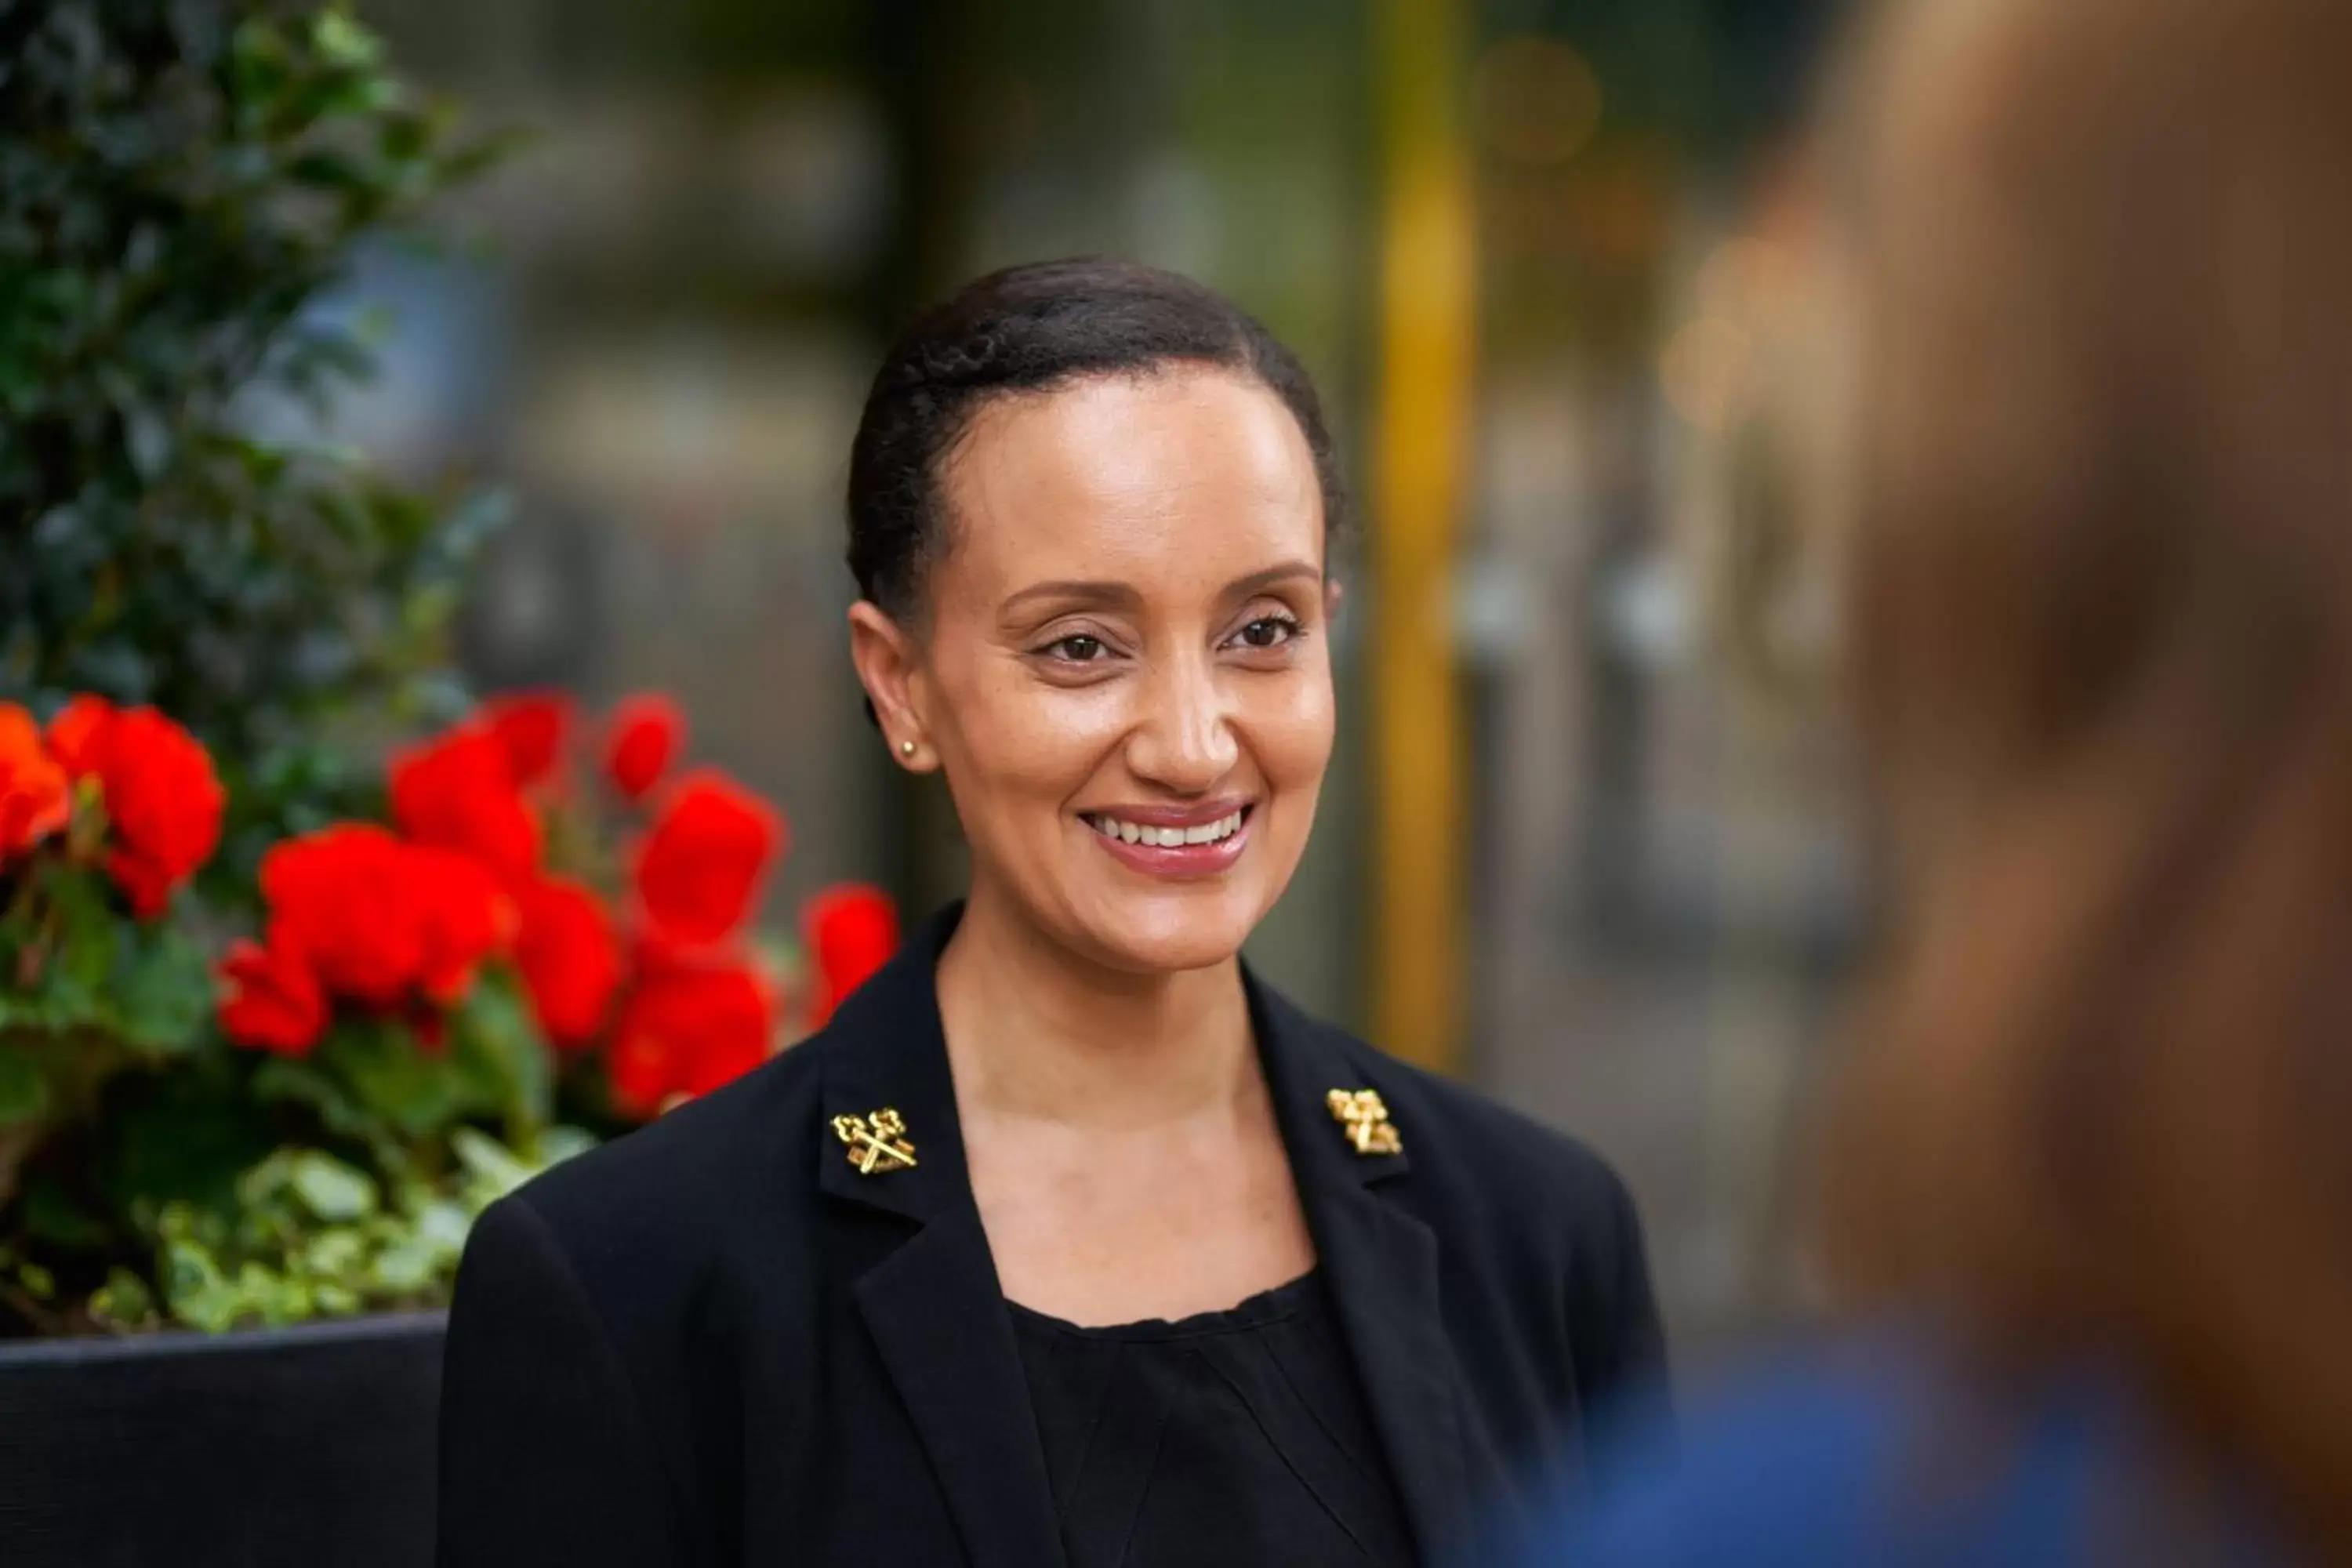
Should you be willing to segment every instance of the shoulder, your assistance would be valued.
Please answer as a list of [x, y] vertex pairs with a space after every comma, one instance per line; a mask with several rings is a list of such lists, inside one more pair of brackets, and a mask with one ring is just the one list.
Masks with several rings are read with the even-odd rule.
[[[1930, 1340], [1890, 1334], [1789, 1356], [1704, 1403], [1674, 1430], [1629, 1435], [1613, 1472], [1626, 1479], [1595, 1515], [1560, 1531], [1544, 1561], [1570, 1561], [1629, 1568], [1710, 1568], [1785, 1563], [1903, 1564], [1990, 1562], [2028, 1565], [2074, 1561], [2068, 1549], [2104, 1462], [2128, 1445], [2127, 1424], [2111, 1390], [2088, 1380], [2054, 1380], [1997, 1407], [1985, 1402], [1983, 1380], [1967, 1375]], [[1906, 1519], [1889, 1510], [1901, 1499], [1919, 1510]], [[1955, 1488], [1937, 1485], [1965, 1473], [1971, 1484]]]
[[839, 1042], [823, 1033], [799, 1044], [749, 1075], [535, 1177], [503, 1202], [506, 1207], [527, 1212], [590, 1294], [602, 1297], [615, 1279], [675, 1284], [728, 1253], [750, 1215], [768, 1230], [806, 1223], [814, 1205], [811, 1180], [824, 1061]]
[[1606, 1404], [1656, 1397], [1663, 1390], [1666, 1358], [1641, 1226], [1625, 1183], [1592, 1148], [1465, 1087], [1392, 1058], [1335, 1026], [1315, 1023], [1292, 1011], [1286, 1020], [1311, 1040], [1300, 1052], [1322, 1072], [1346, 1076], [1345, 1089], [1377, 1091], [1402, 1142], [1402, 1155], [1387, 1168], [1362, 1173], [1386, 1199], [1427, 1226], [1439, 1237], [1450, 1299], [1480, 1335], [1508, 1338], [1548, 1372], [1541, 1394], [1553, 1406], [1591, 1415]]
[[1358, 1048], [1378, 1058], [1370, 1069], [1393, 1087], [1388, 1091], [1392, 1114], [1402, 1124], [1418, 1126], [1423, 1144], [1433, 1144], [1465, 1170], [1476, 1172], [1490, 1185], [1612, 1212], [1629, 1203], [1624, 1184], [1612, 1166], [1588, 1144], [1465, 1085], [1397, 1059], [1359, 1041]]
[[1509, 1108], [1474, 1089], [1402, 1060], [1333, 1025], [1306, 1018], [1304, 1026], [1320, 1031], [1324, 1042], [1380, 1093], [1402, 1140], [1416, 1181], [1433, 1182], [1466, 1198], [1570, 1220], [1581, 1228], [1630, 1225], [1633, 1209], [1625, 1184], [1607, 1161], [1583, 1142]]
[[1900, 1368], [1809, 1362], [1780, 1367], [1683, 1419], [1670, 1438], [1663, 1429], [1622, 1436], [1612, 1470], [1622, 1482], [1595, 1515], [1564, 1524], [1528, 1562], [1578, 1561], [1614, 1565], [1691, 1568], [1806, 1562], [1856, 1563], [1868, 1500], [1879, 1489], [1878, 1459], [1899, 1440], [1907, 1399], [1901, 1391]]

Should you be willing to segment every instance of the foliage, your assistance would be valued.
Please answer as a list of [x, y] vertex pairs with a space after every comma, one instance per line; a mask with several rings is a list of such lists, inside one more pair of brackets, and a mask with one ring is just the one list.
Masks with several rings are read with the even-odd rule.
[[[0, 941], [0, 1324], [81, 1327], [158, 1279], [152, 1252], [167, 1214], [189, 1239], [236, 1221], [275, 1149], [347, 1152], [386, 1188], [382, 1215], [402, 1213], [403, 1184], [446, 1180], [458, 1116], [498, 1101], [482, 1121], [530, 1151], [538, 1134], [524, 1087], [449, 1089], [471, 1046], [434, 1072], [355, 1078], [350, 1096], [323, 1104], [267, 1082], [213, 1027], [219, 939], [256, 904], [255, 865], [283, 834], [382, 804], [374, 784], [336, 739], [352, 714], [418, 714], [451, 707], [439, 637], [465, 561], [495, 513], [484, 499], [404, 489], [345, 450], [266, 437], [269, 409], [325, 411], [337, 391], [368, 372], [383, 321], [331, 320], [319, 304], [347, 279], [363, 246], [414, 228], [435, 197], [497, 157], [500, 142], [460, 136], [452, 109], [411, 90], [341, 0], [19, 0], [0, 11], [0, 697], [18, 716], [0, 755], [0, 797], [16, 766], [28, 816], [1, 829]], [[142, 711], [114, 772], [78, 765], [64, 710], [78, 695]], [[414, 1134], [397, 1181], [382, 1144], [329, 1124], [445, 1123]], [[193, 753], [220, 809], [201, 820], [178, 808]], [[51, 764], [74, 775], [69, 801], [41, 795]], [[33, 715], [48, 721], [48, 760], [24, 744]], [[177, 753], [138, 738], [185, 728]], [[147, 1300], [170, 1311], [181, 1292], [148, 1288]], [[464, 1013], [499, 1006], [490, 986]]]
[[[472, 1217], [534, 1170], [755, 1066], [785, 1041], [777, 952], [751, 929], [784, 826], [773, 809], [715, 772], [676, 773], [685, 721], [665, 698], [631, 698], [588, 744], [562, 695], [521, 693], [473, 709], [445, 666], [440, 632], [486, 510], [399, 489], [352, 453], [264, 439], [257, 410], [290, 399], [320, 409], [368, 365], [368, 338], [318, 313], [364, 239], [405, 224], [490, 154], [396, 79], [344, 4], [297, 0], [0, 0], [0, 1335], [271, 1322], [444, 1300]], [[847, 889], [813, 911], [812, 1021], [887, 955], [896, 923], [870, 892]], [[442, 726], [380, 767], [352, 736]]]
[[217, 840], [225, 803], [205, 752], [162, 715], [79, 696], [41, 734], [20, 708], [0, 703], [0, 1300], [21, 1323], [44, 1330], [138, 1326], [167, 1319], [205, 1327], [429, 1300], [447, 1285], [467, 1221], [503, 1185], [583, 1140], [553, 1125], [549, 1054], [513, 976], [468, 953], [430, 1019], [436, 1046], [427, 1050], [408, 1018], [355, 1015], [301, 1060], [246, 1061], [215, 1028], [215, 911], [185, 889]]
[[[583, 777], [569, 699], [530, 692], [505, 697], [392, 758], [388, 822], [344, 821], [277, 843], [260, 859], [258, 894], [209, 908], [192, 884], [217, 840], [226, 804], [205, 752], [164, 716], [79, 694], [42, 731], [22, 709], [0, 702], [0, 1304], [41, 1331], [140, 1327], [168, 1321], [208, 1328], [437, 1301], [449, 1286], [467, 1226], [485, 1202], [592, 1137], [557, 1121], [558, 1104], [608, 1131], [751, 1071], [784, 1043], [778, 954], [751, 931], [759, 893], [785, 839], [781, 816], [709, 768], [671, 776], [684, 722], [656, 699], [631, 699], [606, 729], [602, 781]], [[806, 1021], [817, 1023], [896, 947], [896, 914], [871, 889], [835, 888], [810, 903]], [[226, 910], [257, 900], [266, 917], [257, 935], [227, 941]], [[663, 727], [656, 756], [638, 731], [650, 709]]]
[[341, 386], [370, 370], [376, 324], [330, 321], [314, 308], [348, 273], [362, 241], [415, 222], [432, 198], [495, 157], [499, 142], [458, 138], [448, 107], [419, 97], [387, 69], [378, 42], [343, 5], [296, 0], [29, 0], [0, 14], [0, 694], [46, 714], [78, 690], [161, 707], [210, 744], [244, 811], [224, 873], [251, 861], [236, 848], [352, 800], [320, 725], [355, 701], [412, 709], [430, 700], [440, 630], [463, 563], [492, 514], [487, 504], [403, 490], [348, 452], [259, 437], [255, 411], [276, 403], [323, 407]]
[[241, 1176], [233, 1217], [177, 1203], [163, 1209], [157, 1226], [163, 1241], [162, 1309], [139, 1275], [119, 1269], [92, 1300], [93, 1313], [110, 1323], [136, 1327], [163, 1316], [214, 1331], [250, 1321], [279, 1325], [316, 1316], [435, 1305], [446, 1299], [470, 1225], [485, 1206], [551, 1163], [587, 1146], [585, 1135], [557, 1129], [542, 1141], [540, 1160], [525, 1161], [479, 1132], [461, 1127], [451, 1136], [457, 1164], [436, 1181], [407, 1177], [387, 1182], [318, 1150], [278, 1150]]

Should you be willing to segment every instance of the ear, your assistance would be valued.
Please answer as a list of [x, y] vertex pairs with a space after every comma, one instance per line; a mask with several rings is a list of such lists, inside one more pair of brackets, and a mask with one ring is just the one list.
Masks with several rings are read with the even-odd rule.
[[1345, 596], [1344, 587], [1337, 577], [1327, 577], [1324, 589], [1326, 616], [1327, 620], [1335, 619]]
[[851, 606], [848, 613], [852, 658], [894, 759], [911, 772], [929, 772], [938, 764], [921, 713], [921, 671], [919, 648], [912, 636], [876, 605], [862, 599]]

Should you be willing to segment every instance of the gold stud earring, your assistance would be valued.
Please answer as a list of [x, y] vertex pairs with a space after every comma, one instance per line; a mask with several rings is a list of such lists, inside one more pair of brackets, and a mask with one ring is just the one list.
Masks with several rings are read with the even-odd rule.
[[901, 741], [899, 747], [902, 756], [910, 759], [915, 755], [917, 749], [917, 744], [915, 741], [909, 739]]

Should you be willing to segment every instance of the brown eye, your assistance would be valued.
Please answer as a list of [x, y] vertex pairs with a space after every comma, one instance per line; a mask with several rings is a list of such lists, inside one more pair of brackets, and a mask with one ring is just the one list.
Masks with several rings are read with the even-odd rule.
[[1104, 652], [1104, 645], [1096, 637], [1081, 634], [1063, 638], [1050, 645], [1046, 651], [1066, 662], [1085, 663], [1097, 661]]
[[1265, 616], [1254, 620], [1244, 626], [1238, 635], [1240, 642], [1250, 648], [1264, 650], [1277, 647], [1290, 641], [1298, 632], [1298, 623], [1286, 616]]

